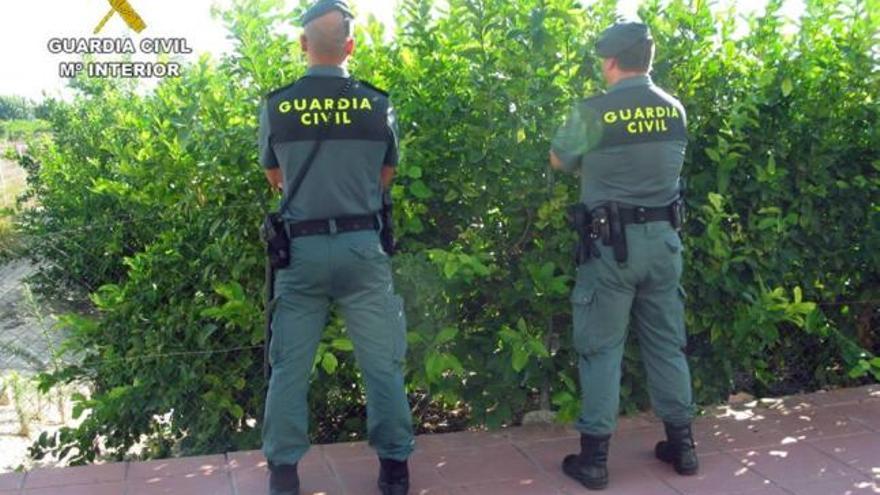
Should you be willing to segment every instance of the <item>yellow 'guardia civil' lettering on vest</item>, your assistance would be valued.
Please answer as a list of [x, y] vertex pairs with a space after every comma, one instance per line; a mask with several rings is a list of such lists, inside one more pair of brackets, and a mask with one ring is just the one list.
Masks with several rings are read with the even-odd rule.
[[297, 98], [281, 101], [277, 108], [279, 113], [287, 114], [293, 111], [299, 114], [299, 118], [303, 126], [309, 126], [321, 124], [348, 125], [352, 123], [349, 111], [370, 111], [374, 108], [369, 98], [363, 97], [351, 97], [349, 98]]
[[631, 134], [649, 133], [656, 132], [664, 132], [668, 130], [667, 118], [680, 118], [680, 114], [676, 107], [670, 105], [668, 106], [655, 106], [628, 108], [624, 108], [605, 112], [603, 116], [603, 121], [609, 125], [621, 122], [626, 124], [626, 131]]

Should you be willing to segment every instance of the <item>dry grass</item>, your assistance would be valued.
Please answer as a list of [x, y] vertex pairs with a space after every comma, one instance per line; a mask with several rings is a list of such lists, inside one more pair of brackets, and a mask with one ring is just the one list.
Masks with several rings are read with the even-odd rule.
[[[24, 190], [26, 183], [26, 172], [15, 163], [8, 161], [4, 158], [0, 158], [0, 210], [14, 209], [17, 196]], [[5, 147], [0, 143], [0, 151]]]
[[[16, 164], [0, 157], [0, 262], [16, 251], [18, 245], [16, 241], [13, 223], [13, 216], [17, 210], [16, 199], [26, 187], [26, 172]], [[8, 146], [4, 143], [0, 143], [0, 152], [5, 151]]]

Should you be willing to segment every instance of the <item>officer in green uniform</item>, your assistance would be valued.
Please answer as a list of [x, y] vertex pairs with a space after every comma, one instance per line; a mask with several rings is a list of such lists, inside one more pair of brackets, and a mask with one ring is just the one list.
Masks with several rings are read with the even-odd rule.
[[407, 460], [413, 449], [412, 420], [404, 386], [405, 324], [402, 299], [394, 293], [390, 260], [381, 245], [378, 233], [383, 191], [389, 188], [398, 159], [395, 115], [386, 93], [362, 81], [352, 80], [344, 66], [354, 47], [351, 12], [344, 0], [320, 0], [303, 15], [301, 44], [310, 65], [303, 78], [266, 96], [260, 113], [260, 159], [272, 186], [288, 191], [318, 139], [322, 142], [300, 187], [282, 213], [291, 239], [290, 266], [277, 272], [269, 360], [272, 371], [267, 395], [263, 431], [263, 452], [270, 465], [270, 495], [290, 495], [299, 493], [297, 464], [309, 447], [307, 394], [314, 358], [331, 302], [341, 309], [366, 386], [369, 443], [378, 453], [380, 463], [379, 488], [382, 495], [406, 495], [409, 485]]
[[582, 246], [575, 289], [572, 294], [574, 347], [579, 355], [579, 374], [582, 391], [582, 413], [575, 427], [581, 432], [581, 453], [564, 458], [563, 471], [592, 490], [608, 486], [607, 455], [618, 411], [622, 359], [627, 332], [631, 324], [639, 339], [653, 410], [664, 421], [667, 438], [654, 449], [658, 458], [673, 465], [679, 474], [694, 474], [699, 469], [691, 431], [693, 412], [691, 380], [685, 355], [684, 294], [679, 282], [682, 272], [682, 245], [678, 232], [683, 214], [679, 180], [687, 142], [685, 112], [680, 102], [653, 84], [649, 74], [654, 52], [653, 42], [646, 24], [627, 22], [613, 25], [602, 33], [595, 49], [603, 60], [602, 70], [609, 91], [576, 103], [552, 142], [551, 167], [580, 175], [584, 225], [578, 225]]

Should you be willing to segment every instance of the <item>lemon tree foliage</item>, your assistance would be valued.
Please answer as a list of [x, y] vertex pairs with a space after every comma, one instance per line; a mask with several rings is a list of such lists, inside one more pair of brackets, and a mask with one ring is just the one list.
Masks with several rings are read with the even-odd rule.
[[[194, 454], [257, 447], [265, 384], [261, 369], [263, 262], [257, 232], [259, 218], [274, 202], [256, 158], [256, 112], [260, 95], [296, 79], [305, 70], [292, 25], [300, 12], [269, 0], [241, 0], [219, 14], [235, 41], [235, 51], [219, 60], [205, 57], [145, 96], [120, 81], [78, 80], [76, 100], [51, 106], [52, 140], [35, 147], [27, 163], [33, 207], [22, 216], [20, 227], [33, 241], [29, 253], [41, 263], [43, 291], [89, 297], [91, 310], [67, 317], [69, 367], [41, 378], [45, 387], [61, 382], [88, 383], [93, 393], [75, 400], [79, 425], [42, 438], [33, 447], [34, 456], [53, 454], [81, 463], [105, 456]], [[697, 401], [706, 404], [725, 399], [732, 391], [779, 394], [880, 378], [877, 329], [880, 262], [878, 91], [878, 5], [876, 0], [810, 0], [796, 30], [786, 30], [775, 0], [742, 31], [733, 12], [713, 12], [705, 1], [648, 2], [640, 14], [652, 26], [658, 49], [654, 79], [681, 99], [688, 110], [690, 142], [685, 166], [690, 214], [685, 237], [689, 346]], [[569, 291], [573, 281], [573, 239], [563, 212], [577, 197], [575, 178], [547, 173], [549, 140], [570, 102], [601, 89], [599, 63], [591, 49], [598, 33], [614, 19], [614, 3], [606, 0], [585, 7], [568, 0], [402, 0], [393, 37], [376, 21], [359, 28], [353, 74], [391, 90], [402, 127], [402, 161], [393, 191], [403, 251], [394, 262], [398, 289], [404, 295], [409, 323], [407, 377], [419, 429], [426, 411], [465, 410], [472, 425], [514, 425], [527, 410], [552, 408], [564, 422], [578, 415], [576, 361], [570, 341]], [[363, 398], [349, 340], [339, 319], [334, 317], [316, 355], [311, 404], [316, 441], [357, 438], [363, 435]], [[634, 340], [626, 351], [622, 408], [629, 412], [647, 406], [645, 383]]]

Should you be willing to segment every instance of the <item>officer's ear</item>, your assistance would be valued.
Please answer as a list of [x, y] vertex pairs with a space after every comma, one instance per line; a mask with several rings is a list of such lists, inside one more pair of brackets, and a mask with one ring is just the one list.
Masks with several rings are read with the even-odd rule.
[[604, 58], [603, 61], [603, 70], [607, 73], [612, 71], [618, 67], [618, 62], [616, 58]]
[[355, 41], [353, 37], [348, 37], [346, 40], [344, 47], [344, 52], [346, 57], [350, 56], [354, 51], [355, 47]]

